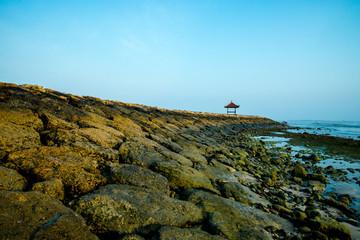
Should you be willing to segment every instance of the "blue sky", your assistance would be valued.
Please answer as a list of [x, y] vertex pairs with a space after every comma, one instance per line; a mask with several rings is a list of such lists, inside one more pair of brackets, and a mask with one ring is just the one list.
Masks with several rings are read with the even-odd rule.
[[64, 92], [165, 108], [205, 112], [224, 113], [224, 106], [232, 100], [241, 106], [238, 111], [242, 114], [263, 116], [278, 120], [304, 119], [321, 120], [360, 120], [360, 1], [333, 0], [290, 0], [216, 1], [206, 0], [142, 1], [90, 1], [0, 0], [0, 81], [21, 84], [34, 84]]

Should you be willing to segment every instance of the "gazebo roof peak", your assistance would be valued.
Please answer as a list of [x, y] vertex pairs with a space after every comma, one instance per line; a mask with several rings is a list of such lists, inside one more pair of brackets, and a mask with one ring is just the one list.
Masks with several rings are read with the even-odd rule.
[[239, 105], [234, 104], [232, 101], [227, 105], [223, 107], [228, 108], [239, 108]]

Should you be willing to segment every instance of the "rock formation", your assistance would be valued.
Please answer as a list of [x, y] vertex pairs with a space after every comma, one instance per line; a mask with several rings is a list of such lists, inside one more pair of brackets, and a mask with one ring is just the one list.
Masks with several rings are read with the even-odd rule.
[[[163, 109], [62, 93], [37, 86], [0, 83], [0, 239], [7, 239], [204, 239], [298, 239], [302, 236], [328, 235], [334, 234], [340, 239], [351, 239], [351, 234], [345, 226], [332, 219], [319, 216], [308, 216], [301, 208], [295, 212], [280, 187], [296, 178], [301, 181], [309, 177], [306, 169], [291, 161], [289, 156], [270, 151], [261, 141], [251, 139], [247, 133], [257, 129], [285, 127], [279, 123], [263, 117], [249, 116], [234, 116]], [[299, 232], [298, 227], [309, 228], [311, 233]], [[313, 181], [327, 180], [312, 175]], [[268, 194], [278, 189], [278, 193]]]

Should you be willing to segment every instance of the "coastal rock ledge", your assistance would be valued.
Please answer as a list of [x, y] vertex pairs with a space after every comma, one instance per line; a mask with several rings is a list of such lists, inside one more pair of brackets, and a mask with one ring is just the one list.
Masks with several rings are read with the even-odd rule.
[[215, 114], [163, 109], [155, 107], [104, 100], [93, 97], [67, 94], [33, 85], [20, 85], [0, 83], [0, 239], [143, 239], [160, 240], [181, 239], [218, 240], [225, 239], [330, 239], [332, 234], [340, 239], [352, 239], [351, 233], [346, 226], [316, 211], [317, 204], [311, 204], [304, 209], [303, 201], [297, 201], [281, 188], [291, 184], [300, 184], [309, 177], [304, 169], [286, 155], [268, 149], [263, 142], [249, 137], [252, 132], [265, 129], [281, 129], [287, 127], [268, 118], [253, 116]]

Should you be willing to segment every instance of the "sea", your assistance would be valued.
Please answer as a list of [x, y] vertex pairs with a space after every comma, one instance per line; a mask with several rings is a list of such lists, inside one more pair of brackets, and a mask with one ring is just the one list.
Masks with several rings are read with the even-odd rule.
[[353, 139], [360, 140], [360, 121], [335, 121], [313, 120], [289, 120], [291, 121], [286, 121], [289, 126], [302, 128], [300, 129], [293, 129], [288, 131], [292, 132], [301, 133], [305, 132], [322, 135], [327, 135]]
[[[360, 177], [359, 173], [360, 167], [360, 159], [352, 159], [348, 161], [349, 158], [341, 155], [330, 155], [328, 157], [322, 149], [310, 149], [304, 146], [292, 146], [292, 156], [303, 151], [318, 151], [324, 155], [326, 158], [316, 165], [325, 168], [330, 165], [338, 169], [341, 169], [348, 172], [347, 176], [350, 181], [335, 181], [329, 178], [329, 184], [327, 185], [326, 192], [335, 192], [339, 194], [349, 194], [353, 199], [351, 206], [359, 211], [357, 212], [360, 213], [360, 185], [356, 183], [357, 182], [352, 179]], [[332, 121], [310, 120], [292, 120], [285, 122], [290, 126], [300, 128], [298, 129], [290, 129], [287, 131], [298, 133], [308, 132], [309, 133], [321, 135], [327, 135], [360, 140], [360, 121]], [[269, 136], [262, 140], [275, 143], [274, 147], [287, 147], [290, 139], [279, 136]], [[355, 172], [349, 171], [349, 169], [355, 169]]]

